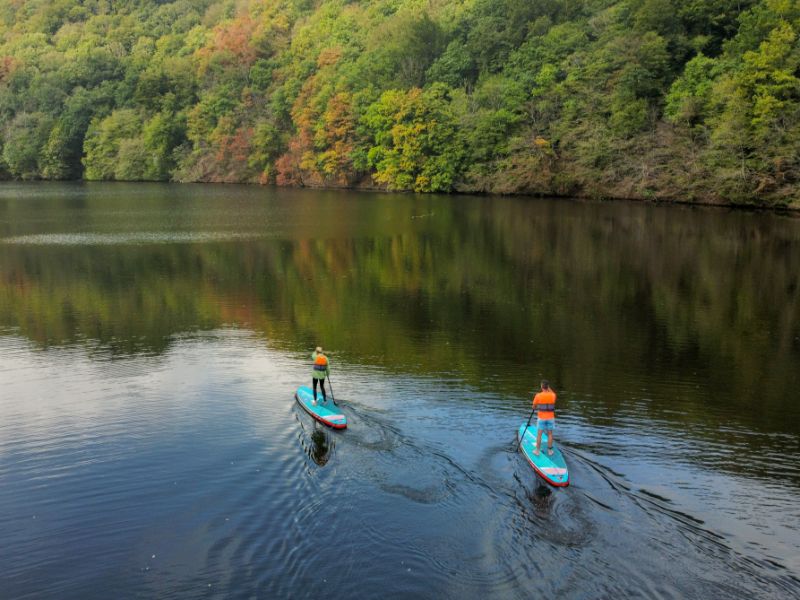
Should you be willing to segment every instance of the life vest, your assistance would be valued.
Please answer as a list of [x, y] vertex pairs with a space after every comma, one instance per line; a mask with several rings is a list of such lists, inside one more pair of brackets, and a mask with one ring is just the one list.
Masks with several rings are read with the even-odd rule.
[[328, 366], [328, 360], [326, 356], [319, 354], [316, 358], [314, 362], [314, 367], [313, 367], [315, 371], [326, 371]]
[[[555, 417], [554, 413], [555, 409], [556, 394], [551, 390], [547, 390], [538, 393], [534, 399], [534, 407], [538, 412], [539, 418], [547, 419], [551, 419]], [[549, 402], [536, 402], [536, 398], [541, 396]]]

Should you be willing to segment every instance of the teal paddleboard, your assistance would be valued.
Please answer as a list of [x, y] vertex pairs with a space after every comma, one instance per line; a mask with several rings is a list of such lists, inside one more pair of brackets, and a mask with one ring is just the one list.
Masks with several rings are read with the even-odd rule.
[[535, 424], [527, 428], [524, 422], [518, 430], [518, 436], [522, 440], [520, 447], [523, 454], [538, 475], [553, 486], [562, 487], [569, 485], [569, 475], [567, 466], [562, 454], [554, 441], [553, 454], [548, 456], [547, 447], [547, 434], [543, 433], [541, 443], [542, 447], [538, 456], [534, 454], [536, 443], [537, 430]]
[[312, 389], [307, 386], [300, 386], [295, 395], [297, 401], [313, 418], [322, 423], [336, 429], [343, 429], [347, 427], [347, 422], [346, 417], [333, 402], [329, 395], [327, 403], [323, 403], [321, 394], [317, 395], [316, 406], [313, 401], [314, 397]]

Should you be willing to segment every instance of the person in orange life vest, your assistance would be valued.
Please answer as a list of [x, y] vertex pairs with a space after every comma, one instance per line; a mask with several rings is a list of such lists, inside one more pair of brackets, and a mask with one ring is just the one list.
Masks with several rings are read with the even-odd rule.
[[312, 402], [315, 406], [317, 403], [317, 384], [320, 387], [323, 399], [323, 403], [327, 404], [327, 400], [325, 386], [325, 378], [329, 375], [330, 369], [330, 365], [327, 357], [323, 352], [322, 348], [318, 346], [311, 356], [313, 363], [312, 379], [313, 393], [314, 398]]
[[534, 396], [533, 403], [533, 408], [538, 410], [537, 419], [537, 439], [534, 454], [538, 456], [541, 445], [542, 434], [546, 431], [548, 436], [548, 455], [553, 455], [553, 434], [554, 428], [556, 393], [551, 389], [548, 380], [541, 381], [541, 391]]

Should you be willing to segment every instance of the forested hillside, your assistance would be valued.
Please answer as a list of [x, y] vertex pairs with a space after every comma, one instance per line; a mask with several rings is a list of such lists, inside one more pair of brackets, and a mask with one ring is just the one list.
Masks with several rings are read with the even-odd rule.
[[771, 205], [800, 205], [800, 2], [791, 0], [198, 0], [3, 0], [0, 4], [0, 123], [3, 177], [29, 179], [152, 180], [251, 182], [314, 186], [364, 186], [428, 192], [475, 191], [669, 199]]

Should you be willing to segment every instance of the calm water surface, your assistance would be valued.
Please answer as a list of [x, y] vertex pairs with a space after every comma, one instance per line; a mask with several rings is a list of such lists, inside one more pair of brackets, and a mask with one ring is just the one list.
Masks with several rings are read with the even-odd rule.
[[[534, 598], [538, 597], [785, 598], [800, 595], [800, 218], [693, 208], [524, 199], [377, 195], [219, 186], [2, 184], [0, 201], [0, 596], [6, 598], [220, 598], [327, 597]], [[544, 376], [560, 391], [557, 437], [571, 469], [572, 486], [557, 491], [543, 485], [515, 449], [514, 431], [529, 414], [529, 397]], [[310, 378], [309, 352], [319, 342], [331, 350], [333, 390], [350, 422], [346, 432], [318, 427], [293, 401], [293, 392]]]

